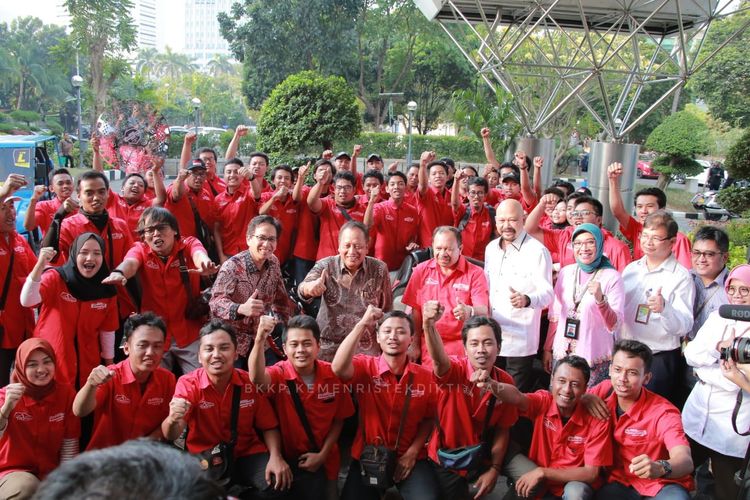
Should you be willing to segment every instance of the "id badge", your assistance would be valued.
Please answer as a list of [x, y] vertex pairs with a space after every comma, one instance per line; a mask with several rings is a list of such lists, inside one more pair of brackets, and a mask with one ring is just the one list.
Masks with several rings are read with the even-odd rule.
[[577, 340], [579, 332], [580, 324], [580, 320], [575, 318], [567, 318], [566, 320], [564, 336], [569, 339]]
[[639, 304], [636, 309], [635, 322], [642, 324], [647, 325], [649, 322], [651, 311], [647, 304]]

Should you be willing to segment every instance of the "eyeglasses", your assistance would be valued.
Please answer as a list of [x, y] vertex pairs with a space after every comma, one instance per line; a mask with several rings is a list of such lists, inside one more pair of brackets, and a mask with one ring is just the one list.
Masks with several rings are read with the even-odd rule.
[[353, 190], [353, 186], [349, 185], [335, 185], [334, 190], [339, 191], [349, 191]]
[[641, 241], [651, 243], [660, 243], [672, 239], [669, 237], [659, 237], [654, 235], [650, 236], [644, 233], [641, 233], [640, 237]]
[[263, 243], [268, 243], [273, 244], [277, 243], [278, 239], [275, 237], [269, 237], [262, 235], [253, 235], [254, 238]]
[[139, 233], [149, 236], [153, 235], [157, 231], [162, 233], [171, 226], [169, 224], [161, 223], [163, 224], [158, 224], [151, 226], [143, 228]]
[[747, 297], [750, 293], [750, 287], [740, 287], [730, 286], [727, 290], [727, 295], [732, 296], [737, 295], [742, 298]]
[[485, 196], [486, 193], [483, 191], [469, 191], [468, 194], [469, 197], [474, 197]]
[[202, 169], [197, 169], [199, 170], [192, 170], [191, 169], [190, 174], [196, 177], [204, 177], [207, 175], [207, 171]]
[[696, 258], [700, 259], [700, 258], [704, 257], [708, 259], [712, 259], [719, 255], [723, 255], [725, 253], [723, 252], [707, 251], [703, 252], [695, 250], [692, 250], [691, 253], [694, 258]]
[[586, 217], [594, 213], [592, 210], [575, 210], [571, 212], [571, 217]]
[[584, 241], [576, 241], [572, 243], [573, 248], [576, 249], [583, 248], [581, 247], [593, 248], [597, 245], [595, 240], [586, 240]]

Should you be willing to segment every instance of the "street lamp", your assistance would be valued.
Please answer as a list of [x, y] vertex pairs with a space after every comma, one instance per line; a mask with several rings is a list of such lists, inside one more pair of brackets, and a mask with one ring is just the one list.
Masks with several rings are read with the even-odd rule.
[[81, 95], [81, 87], [83, 83], [83, 79], [78, 73], [71, 78], [71, 85], [76, 89], [77, 107], [78, 134], [79, 152], [79, 168], [83, 168], [84, 164], [84, 154], [82, 130], [82, 118]]
[[417, 108], [417, 103], [414, 101], [409, 101], [407, 104], [408, 113], [409, 117], [407, 133], [408, 135], [408, 146], [407, 153], [406, 166], [407, 172], [410, 167], [412, 162], [412, 122], [414, 117], [414, 113]]
[[199, 119], [199, 109], [201, 105], [201, 100], [196, 97], [191, 100], [191, 101], [193, 105], [195, 113], [195, 130], [196, 136], [198, 135]]

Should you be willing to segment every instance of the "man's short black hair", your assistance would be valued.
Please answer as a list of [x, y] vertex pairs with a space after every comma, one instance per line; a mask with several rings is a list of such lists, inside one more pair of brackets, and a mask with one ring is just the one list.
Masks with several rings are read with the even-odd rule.
[[646, 216], [643, 226], [644, 228], [653, 229], [663, 227], [666, 229], [668, 238], [672, 238], [676, 237], [679, 230], [679, 227], [677, 223], [671, 215], [665, 211], [660, 209]]
[[278, 171], [284, 171], [289, 173], [292, 178], [294, 178], [294, 173], [292, 169], [289, 165], [285, 164], [280, 164], [273, 168], [272, 172], [271, 173], [271, 177], [272, 181], [275, 177], [275, 176]]
[[281, 234], [282, 229], [281, 225], [278, 220], [273, 217], [269, 215], [258, 215], [251, 220], [248, 226], [246, 233], [247, 237], [253, 236], [256, 228], [263, 224], [270, 224], [275, 227], [277, 239]]
[[225, 162], [224, 166], [226, 167], [226, 165], [235, 164], [239, 166], [239, 167], [243, 167], [244, 163], [241, 159], [237, 157], [233, 157]]
[[441, 161], [433, 161], [429, 163], [428, 163], [426, 167], [426, 168], [428, 172], [435, 166], [441, 166], [447, 176], [448, 174], [448, 166], [445, 162]]
[[218, 161], [218, 156], [216, 152], [213, 148], [207, 147], [201, 147], [197, 152], [196, 156], [200, 157], [200, 154], [207, 153], [208, 153], [212, 154], [214, 158], [214, 162]]
[[81, 499], [153, 500], [172, 499], [198, 500], [227, 498], [219, 486], [208, 477], [196, 456], [181, 451], [169, 445], [143, 438], [112, 447], [85, 452], [62, 464], [48, 475], [34, 495], [38, 500]]
[[549, 187], [544, 190], [542, 194], [544, 195], [548, 194], [552, 194], [556, 196], [561, 200], [564, 200], [566, 195], [564, 191], [557, 187], [552, 186], [554, 187]]
[[384, 316], [379, 320], [377, 330], [379, 331], [380, 327], [387, 319], [391, 318], [395, 318], [404, 319], [408, 322], [410, 335], [413, 336], [415, 333], [415, 327], [413, 319], [411, 315], [407, 314], [403, 311], [399, 310], [393, 310], [384, 314]]
[[169, 210], [162, 207], [150, 207], [145, 209], [139, 218], [136, 231], [142, 235], [144, 230], [146, 227], [146, 221], [149, 221], [153, 225], [154, 223], [159, 224], [164, 223], [169, 225], [177, 234], [176, 238], [179, 239], [179, 227], [177, 219]]
[[344, 170], [336, 172], [333, 177], [333, 181], [334, 187], [337, 180], [345, 180], [351, 183], [352, 187], [356, 187], [356, 179], [354, 175], [349, 171]]
[[512, 163], [509, 162], [505, 162], [500, 165], [498, 171], [504, 169], [510, 169], [512, 170], [514, 175], [520, 177], [520, 168], [516, 165]]
[[667, 198], [664, 191], [656, 187], [648, 187], [640, 190], [635, 193], [634, 200], [634, 205], [636, 204], [639, 196], [652, 196], [656, 197], [659, 210], [666, 207]]
[[561, 180], [563, 179], [559, 179], [552, 183], [552, 187], [561, 188], [565, 190], [565, 195], [564, 193], [563, 198], [568, 195], [574, 192], [575, 188], [573, 184], [567, 181]]
[[461, 332], [461, 336], [463, 345], [466, 346], [468, 333], [471, 330], [483, 326], [489, 326], [492, 330], [499, 350], [500, 349], [502, 340], [502, 332], [499, 323], [494, 318], [487, 316], [479, 315], [477, 316], [473, 316], [464, 322]]
[[127, 341], [136, 329], [142, 326], [147, 326], [156, 328], [161, 330], [165, 338], [167, 334], [167, 328], [164, 320], [153, 312], [148, 311], [141, 314], [137, 313], [130, 315], [126, 320], [123, 326], [123, 340]]
[[403, 172], [397, 171], [390, 173], [387, 178], [388, 183], [393, 177], [397, 177], [401, 178], [406, 184], [408, 181], [407, 177]]
[[462, 246], [462, 233], [456, 227], [444, 225], [445, 226], [439, 226], [434, 229], [432, 235], [432, 242], [438, 234], [443, 233], [449, 233], [453, 234], [457, 241], [458, 246]]
[[301, 315], [296, 315], [289, 319], [282, 333], [282, 342], [286, 344], [288, 330], [293, 328], [311, 331], [316, 341], [320, 342], [320, 328], [315, 318], [303, 314]]
[[475, 176], [469, 178], [467, 183], [467, 187], [476, 186], [482, 186], [484, 189], [486, 195], [489, 191], [489, 185], [487, 181], [484, 177]]
[[474, 173], [474, 175], [470, 177], [474, 177], [478, 176], [478, 170], [474, 167], [470, 165], [466, 165], [461, 168], [462, 171], [468, 169], [472, 170]]
[[365, 240], [369, 242], [369, 231], [366, 225], [359, 221], [354, 220], [350, 220], [343, 224], [340, 229], [338, 235], [337, 241], [340, 241], [343, 233], [347, 230], [358, 230], [364, 234]]
[[561, 365], [566, 364], [572, 367], [581, 371], [584, 377], [585, 384], [588, 384], [591, 374], [591, 370], [589, 365], [587, 361], [583, 358], [579, 356], [575, 355], [567, 355], [557, 361], [552, 372], [553, 378], [557, 370]]
[[583, 195], [575, 199], [574, 207], [578, 207], [580, 205], [585, 203], [590, 204], [593, 208], [596, 215], [601, 217], [603, 214], [603, 206], [601, 202], [595, 198], [589, 196]]
[[575, 200], [582, 197], [586, 196], [585, 194], [577, 192], [572, 192], [566, 196], [565, 198], [566, 206], [571, 200]]
[[144, 189], [148, 189], [148, 183], [145, 177], [145, 176], [140, 173], [136, 172], [131, 172], [124, 177], [123, 181], [123, 185], [126, 183], [129, 178], [133, 177], [137, 177], [141, 179], [144, 185]]
[[254, 151], [256, 152], [252, 152], [249, 156], [249, 160], [247, 161], [251, 161], [253, 157], [260, 157], [264, 159], [266, 163], [267, 167], [270, 163], [269, 156], [265, 153], [257, 151]]
[[77, 181], [76, 187], [80, 192], [80, 186], [83, 181], [88, 180], [101, 179], [104, 183], [107, 190], [109, 189], [109, 181], [106, 175], [101, 172], [93, 170], [87, 170], [79, 175]]
[[54, 177], [58, 175], [67, 175], [71, 177], [72, 180], [72, 176], [73, 177], [68, 169], [64, 168], [60, 167], [62, 168], [57, 168], [50, 171], [48, 175], [49, 183], [52, 184], [53, 182]]
[[639, 341], [627, 339], [629, 340], [619, 340], [614, 344], [612, 356], [614, 357], [617, 352], [621, 351], [626, 353], [630, 357], [640, 357], [644, 362], [645, 372], [648, 373], [651, 369], [653, 358], [653, 353], [650, 347]]
[[229, 336], [234, 347], [237, 348], [237, 333], [234, 327], [230, 324], [216, 318], [213, 318], [206, 323], [199, 331], [199, 337], [202, 338], [221, 330], [226, 332]]
[[362, 182], [364, 185], [364, 181], [369, 178], [376, 178], [381, 186], [385, 183], [383, 174], [379, 171], [374, 169], [370, 169], [372, 170], [368, 170], [363, 176], [362, 178]]
[[725, 231], [715, 226], [702, 226], [695, 232], [693, 243], [700, 241], [714, 241], [721, 252], [726, 254], [729, 250], [729, 237]]

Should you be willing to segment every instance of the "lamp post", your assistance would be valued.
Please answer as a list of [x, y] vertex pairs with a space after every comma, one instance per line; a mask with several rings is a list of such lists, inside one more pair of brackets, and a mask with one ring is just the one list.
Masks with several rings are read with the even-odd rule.
[[407, 172], [410, 167], [412, 162], [412, 122], [414, 117], [414, 113], [417, 108], [417, 104], [414, 100], [407, 103], [408, 114], [409, 118], [407, 131], [408, 137], [408, 145], [406, 162], [406, 166]]
[[201, 100], [196, 97], [191, 100], [191, 101], [193, 105], [195, 114], [195, 129], [196, 139], [198, 134], [199, 120], [199, 111], [201, 104]]
[[82, 117], [81, 94], [81, 87], [83, 82], [83, 78], [79, 74], [75, 74], [71, 79], [71, 84], [76, 89], [77, 109], [77, 117], [79, 152], [79, 168], [83, 168], [84, 162], [84, 154], [82, 130]]

